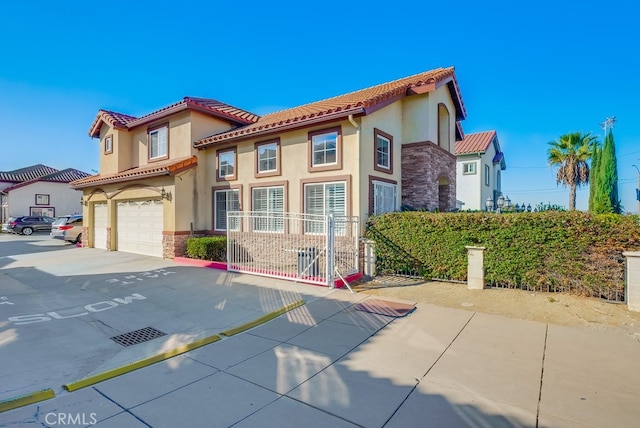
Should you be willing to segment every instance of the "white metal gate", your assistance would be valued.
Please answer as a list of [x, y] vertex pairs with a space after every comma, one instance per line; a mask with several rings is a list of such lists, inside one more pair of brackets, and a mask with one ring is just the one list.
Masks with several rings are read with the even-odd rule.
[[359, 249], [358, 216], [345, 216], [281, 213], [230, 211], [227, 217], [227, 258], [228, 270], [280, 278], [333, 287], [336, 276], [347, 276], [358, 272]]

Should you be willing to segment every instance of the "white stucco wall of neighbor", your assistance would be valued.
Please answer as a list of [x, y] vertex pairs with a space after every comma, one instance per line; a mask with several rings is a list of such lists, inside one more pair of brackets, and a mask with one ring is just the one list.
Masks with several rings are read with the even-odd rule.
[[55, 216], [78, 213], [82, 213], [82, 207], [80, 202], [81, 192], [74, 190], [66, 183], [38, 182], [11, 190], [8, 195], [8, 216], [16, 216], [31, 215], [33, 210], [40, 211], [39, 209], [53, 208], [53, 210], [48, 210]]

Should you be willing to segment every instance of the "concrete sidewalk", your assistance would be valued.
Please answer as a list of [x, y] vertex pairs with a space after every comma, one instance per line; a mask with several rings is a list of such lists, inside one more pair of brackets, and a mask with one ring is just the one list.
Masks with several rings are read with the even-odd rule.
[[18, 427], [39, 424], [46, 426], [94, 425], [100, 427], [266, 427], [350, 427], [479, 426], [612, 427], [637, 426], [640, 419], [640, 343], [633, 338], [599, 333], [428, 305], [419, 305], [416, 311], [401, 319], [355, 311], [353, 304], [369, 296], [335, 290], [261, 326], [143, 369], [38, 403], [0, 414], [0, 425]]

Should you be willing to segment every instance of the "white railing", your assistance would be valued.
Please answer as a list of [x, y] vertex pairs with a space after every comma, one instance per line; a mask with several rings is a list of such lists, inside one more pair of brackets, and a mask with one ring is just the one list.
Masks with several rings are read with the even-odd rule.
[[232, 211], [227, 213], [227, 256], [228, 270], [272, 277], [282, 278], [322, 285], [333, 286], [336, 275], [346, 276], [358, 272], [358, 218], [350, 216], [330, 216], [307, 214]]

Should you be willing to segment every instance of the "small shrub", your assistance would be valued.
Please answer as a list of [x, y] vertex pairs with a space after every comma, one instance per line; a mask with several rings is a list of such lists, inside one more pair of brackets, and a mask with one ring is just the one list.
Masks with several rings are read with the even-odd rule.
[[224, 236], [217, 236], [215, 237], [207, 237], [189, 238], [187, 241], [187, 257], [197, 259], [216, 261], [226, 261], [226, 256], [227, 238]]

